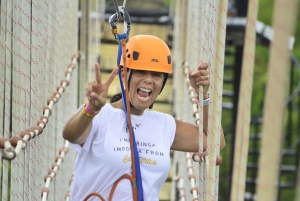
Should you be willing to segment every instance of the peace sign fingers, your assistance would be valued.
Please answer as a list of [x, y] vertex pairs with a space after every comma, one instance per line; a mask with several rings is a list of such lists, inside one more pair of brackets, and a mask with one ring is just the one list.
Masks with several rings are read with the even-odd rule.
[[107, 96], [108, 90], [118, 71], [118, 68], [113, 69], [106, 82], [104, 83], [102, 83], [101, 77], [101, 73], [100, 68], [98, 63], [95, 63], [95, 76], [96, 82], [92, 83], [93, 82], [89, 82], [86, 91], [86, 95], [88, 96], [89, 106], [91, 109], [100, 110], [101, 107], [105, 104]]
[[97, 84], [101, 84], [101, 74], [100, 67], [98, 63], [95, 63], [95, 76]]
[[118, 68], [117, 67], [113, 69], [113, 70], [109, 76], [106, 82], [105, 83], [106, 86], [109, 87], [114, 79], [118, 72]]

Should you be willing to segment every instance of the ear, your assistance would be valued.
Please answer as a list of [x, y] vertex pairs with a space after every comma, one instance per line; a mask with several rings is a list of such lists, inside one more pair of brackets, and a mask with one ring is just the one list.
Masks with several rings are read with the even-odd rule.
[[121, 77], [123, 81], [124, 79], [124, 75], [125, 77], [124, 72], [124, 68], [122, 67], [120, 67], [121, 71]]

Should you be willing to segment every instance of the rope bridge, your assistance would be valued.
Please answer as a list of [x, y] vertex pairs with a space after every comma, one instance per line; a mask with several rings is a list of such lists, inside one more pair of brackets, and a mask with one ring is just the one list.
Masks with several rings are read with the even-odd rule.
[[[191, 87], [184, 87], [187, 68], [196, 68], [200, 62], [208, 62], [216, 69], [211, 69], [211, 102], [209, 116], [209, 125], [208, 138], [213, 134], [217, 133], [218, 129], [212, 130], [219, 127], [221, 113], [220, 108], [222, 97], [221, 93], [224, 62], [225, 48], [224, 42], [226, 22], [226, 1], [215, 1], [211, 0], [193, 1], [176, 1], [174, 18], [175, 17], [173, 47], [175, 62], [174, 84], [175, 96], [175, 110], [176, 116], [181, 117], [191, 123], [199, 123], [199, 150], [201, 151], [203, 133], [201, 125], [202, 120], [201, 107], [201, 97], [199, 97], [200, 103], [195, 102], [195, 92], [191, 92]], [[281, 0], [276, 0], [274, 8], [274, 23], [275, 27], [274, 44], [271, 49], [271, 54], [269, 70], [272, 74], [267, 85], [269, 101], [265, 101], [265, 109], [267, 114], [264, 127], [265, 136], [263, 140], [262, 156], [260, 160], [259, 168], [260, 172], [257, 186], [258, 200], [273, 200], [277, 197], [276, 185], [278, 181], [278, 170], [282, 139], [284, 102], [288, 71], [289, 51], [289, 40], [295, 26], [297, 1], [290, 1], [287, 5]], [[235, 149], [234, 168], [232, 182], [231, 201], [237, 201], [244, 200], [246, 177], [246, 171], [250, 120], [250, 116], [254, 59], [256, 26], [258, 7], [258, 1], [249, 1], [247, 30], [245, 39], [243, 71], [241, 82], [240, 97]], [[191, 154], [178, 152], [174, 152], [174, 168], [177, 178], [174, 178], [173, 192], [177, 189], [179, 200], [218, 200], [218, 167], [215, 167], [213, 161], [219, 153], [218, 149], [214, 149], [214, 153], [209, 152], [211, 161], [208, 166], [201, 164], [191, 163]], [[217, 145], [218, 137], [213, 135], [214, 140], [208, 139], [209, 151]], [[283, 10], [290, 10], [291, 14], [279, 19]], [[269, 143], [274, 140], [276, 146], [269, 150]], [[281, 115], [274, 115], [275, 108], [279, 110]], [[277, 65], [280, 59], [282, 65]], [[197, 113], [196, 108], [201, 108]], [[276, 122], [276, 127], [272, 126]]]
[[[61, 137], [64, 124], [84, 100], [84, 90], [86, 82], [91, 79], [90, 68], [97, 59], [95, 52], [99, 49], [98, 42], [93, 44], [93, 39], [99, 37], [101, 16], [93, 17], [92, 12], [104, 14], [104, 1], [100, 0], [89, 2], [81, 0], [80, 25], [78, 21], [78, 1], [67, 0], [63, 1], [34, 1], [1, 0], [0, 45], [0, 120], [2, 124], [0, 132], [1, 163], [0, 168], [0, 188], [1, 200], [69, 200], [69, 194], [76, 154]], [[215, 165], [217, 156], [221, 154], [218, 148], [221, 123], [222, 92], [227, 8], [227, 1], [209, 0], [194, 1], [190, 0], [171, 1], [174, 6], [174, 36], [173, 41], [174, 75], [174, 110], [175, 116], [199, 125], [199, 154], [203, 151], [203, 137], [202, 90], [200, 89], [199, 103], [186, 77], [190, 69], [195, 70], [201, 62], [209, 62], [211, 78], [208, 141], [208, 151], [201, 155], [201, 162], [194, 162], [192, 153], [174, 152], [174, 175], [171, 192], [171, 200], [176, 200], [176, 190], [179, 194], [179, 200], [218, 200], [219, 167]], [[234, 159], [234, 165], [231, 200], [243, 200], [245, 189], [245, 183], [249, 127], [250, 103], [254, 60], [255, 30], [255, 22], [257, 18], [257, 1], [250, 1], [245, 48], [243, 72], [239, 108], [237, 131], [241, 134], [234, 145], [237, 152]], [[274, 64], [279, 62], [276, 58], [283, 58], [280, 66], [288, 66], [287, 44], [288, 36], [294, 34], [292, 29], [296, 12], [296, 0], [289, 1], [277, 0], [274, 7], [278, 13], [274, 19], [275, 30], [274, 41], [269, 68], [272, 75], [268, 84], [269, 93], [268, 98], [279, 102], [269, 101], [264, 110], [271, 112], [274, 107], [280, 108], [283, 104], [284, 86], [278, 91], [277, 81], [271, 80], [278, 76], [285, 82], [281, 75], [288, 75], [287, 68], [276, 69]], [[266, 122], [279, 122], [275, 132], [267, 123], [263, 130], [267, 136], [264, 140], [257, 188], [258, 200], [268, 200], [276, 197], [276, 186], [268, 184], [277, 182], [275, 167], [279, 165], [279, 155], [271, 155], [280, 152], [280, 132], [283, 115], [278, 115], [275, 120], [266, 112]], [[264, 147], [276, 133], [276, 151], [271, 151]], [[279, 14], [286, 9], [295, 15]], [[270, 157], [276, 159], [270, 164]], [[78, 28], [81, 34], [78, 39]], [[287, 29], [280, 29], [284, 25]]]

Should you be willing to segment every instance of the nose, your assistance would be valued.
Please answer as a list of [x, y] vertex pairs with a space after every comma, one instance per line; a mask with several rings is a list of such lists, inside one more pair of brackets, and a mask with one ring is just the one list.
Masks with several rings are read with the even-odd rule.
[[153, 82], [152, 77], [152, 73], [151, 72], [147, 72], [146, 74], [145, 72], [144, 81], [145, 82], [148, 84], [152, 84]]

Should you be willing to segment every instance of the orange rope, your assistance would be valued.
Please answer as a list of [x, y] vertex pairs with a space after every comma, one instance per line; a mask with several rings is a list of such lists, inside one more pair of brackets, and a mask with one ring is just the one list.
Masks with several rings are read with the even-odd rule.
[[[133, 143], [133, 137], [131, 120], [130, 111], [130, 107], [128, 91], [128, 82], [124, 80], [125, 85], [126, 107], [127, 112], [128, 126], [130, 141], [131, 153], [132, 171], [132, 175], [126, 174], [119, 178], [114, 184], [111, 190], [108, 201], [112, 201], [113, 195], [116, 188], [119, 183], [122, 179], [128, 179], [131, 181], [132, 187], [133, 199], [134, 201], [138, 201], [138, 191], [136, 181], [136, 173], [134, 156]], [[121, 41], [122, 48], [122, 52], [123, 66], [124, 78], [127, 79], [126, 55], [126, 42], [123, 38]], [[87, 201], [91, 196], [95, 196], [99, 197], [102, 201], [106, 201], [105, 200], [99, 193], [93, 192], [89, 194], [84, 198], [84, 201]]]
[[[126, 80], [124, 81], [125, 85], [125, 89], [126, 103], [127, 116], [128, 122], [128, 127], [130, 139], [131, 155], [132, 169], [133, 185], [132, 183], [133, 193], [133, 199], [137, 201], [138, 199], [137, 187], [136, 182], [136, 178], [135, 159], [134, 161], [135, 157], [133, 148], [134, 146], [133, 141], [133, 137], [131, 120], [130, 107], [128, 91], [129, 87], [128, 86], [128, 81]], [[126, 56], [126, 42], [123, 38], [121, 41], [122, 48], [122, 52], [123, 66], [124, 78], [127, 79], [127, 75]]]

